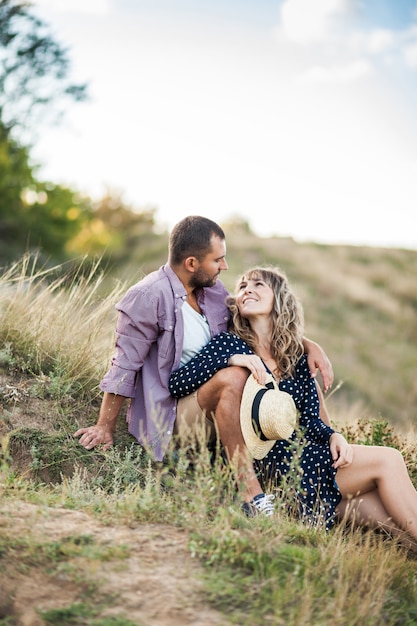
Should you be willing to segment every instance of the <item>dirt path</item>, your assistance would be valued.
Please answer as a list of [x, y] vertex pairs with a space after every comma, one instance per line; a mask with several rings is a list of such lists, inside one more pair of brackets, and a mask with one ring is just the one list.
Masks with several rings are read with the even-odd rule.
[[[13, 626], [44, 626], [45, 622], [39, 617], [37, 610], [63, 609], [84, 602], [98, 608], [103, 599], [114, 598], [96, 617], [122, 617], [139, 626], [222, 626], [227, 623], [222, 615], [205, 605], [201, 579], [202, 565], [191, 557], [188, 547], [189, 538], [185, 530], [162, 524], [148, 524], [105, 526], [86, 513], [60, 508], [44, 507], [13, 499], [2, 501], [0, 496], [0, 620], [13, 616]], [[56, 408], [53, 401], [36, 397], [30, 390], [35, 381], [29, 377], [11, 375], [0, 370], [0, 406], [3, 416], [0, 422], [0, 439], [15, 429], [32, 428], [48, 433], [55, 432]], [[98, 552], [117, 546], [126, 547], [124, 554], [113, 555], [108, 559], [65, 555], [60, 563], [50, 561], [55, 574], [48, 573], [44, 556], [41, 567], [36, 554], [30, 555], [30, 547], [88, 535]], [[30, 466], [31, 458], [26, 444], [14, 450], [13, 463], [17, 473]], [[7, 550], [2, 555], [2, 543], [5, 537], [10, 543], [14, 540], [29, 540], [22, 559], [22, 549]], [[86, 600], [85, 594], [90, 585], [99, 583], [98, 589]]]
[[[61, 609], [82, 602], [81, 595], [85, 591], [89, 581], [101, 584], [97, 592], [97, 601], [110, 594], [114, 599], [111, 605], [100, 612], [100, 617], [113, 616], [123, 617], [140, 626], [222, 626], [227, 623], [222, 615], [204, 605], [200, 576], [202, 569], [200, 564], [192, 558], [187, 547], [188, 538], [185, 531], [161, 524], [156, 525], [142, 524], [134, 528], [124, 526], [106, 527], [85, 513], [59, 508], [42, 507], [19, 501], [4, 502], [0, 512], [0, 533], [10, 539], [29, 539], [34, 545], [61, 540], [66, 537], [90, 536], [96, 546], [128, 546], [128, 557], [107, 560], [84, 558], [69, 559], [80, 575], [80, 582], [63, 568], [59, 574], [48, 574], [47, 568], [34, 566], [24, 567], [17, 559], [0, 560], [0, 619], [13, 615], [17, 626], [44, 626], [45, 622], [39, 617], [37, 610]], [[94, 597], [88, 601], [94, 606]]]

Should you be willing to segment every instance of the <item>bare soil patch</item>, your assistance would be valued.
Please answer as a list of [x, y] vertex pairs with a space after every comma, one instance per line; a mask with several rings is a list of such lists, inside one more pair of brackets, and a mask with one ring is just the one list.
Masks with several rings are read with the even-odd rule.
[[0, 533], [9, 535], [10, 541], [30, 537], [35, 546], [73, 536], [91, 536], [96, 546], [124, 546], [128, 548], [127, 556], [104, 561], [91, 559], [69, 558], [67, 563], [77, 569], [77, 576], [66, 574], [64, 568], [61, 575], [49, 574], [47, 568], [29, 567], [14, 559], [1, 563], [0, 580], [0, 619], [13, 615], [18, 626], [45, 626], [37, 611], [64, 608], [80, 602], [89, 583], [98, 584], [96, 600], [110, 596], [113, 601], [102, 610], [101, 616], [122, 616], [141, 626], [219, 626], [226, 623], [223, 616], [204, 604], [201, 579], [202, 566], [191, 557], [188, 548], [188, 537], [186, 531], [161, 524], [141, 524], [136, 527], [116, 526], [104, 526], [86, 513], [59, 508], [43, 507], [20, 501], [10, 501], [3, 504], [0, 514]]
[[[38, 565], [35, 552], [32, 559], [19, 559], [19, 547], [3, 556], [0, 549], [0, 620], [20, 626], [45, 626], [44, 622], [38, 612], [54, 609], [63, 609], [85, 601], [89, 587], [94, 588], [93, 595], [87, 600], [93, 606], [103, 607], [95, 618], [116, 617], [123, 618], [139, 626], [221, 626], [227, 623], [224, 617], [205, 603], [202, 580], [203, 566], [192, 557], [188, 547], [189, 537], [185, 530], [164, 524], [106, 525], [84, 512], [38, 505], [15, 499], [3, 499], [0, 510], [0, 538], [16, 546], [23, 540], [36, 551], [36, 546], [49, 545], [69, 537], [89, 536], [94, 546], [99, 548], [125, 547], [125, 553], [114, 554], [108, 559], [99, 559], [68, 556], [57, 570], [56, 563], [51, 562], [51, 568]], [[53, 401], [33, 396], [30, 377], [13, 377], [3, 371], [0, 375], [0, 439], [7, 440], [8, 436], [17, 430], [31, 428], [50, 433], [56, 429], [56, 408]], [[24, 465], [29, 462], [30, 454], [21, 446], [15, 450], [16, 457], [8, 460], [18, 472], [30, 476], [29, 468]]]

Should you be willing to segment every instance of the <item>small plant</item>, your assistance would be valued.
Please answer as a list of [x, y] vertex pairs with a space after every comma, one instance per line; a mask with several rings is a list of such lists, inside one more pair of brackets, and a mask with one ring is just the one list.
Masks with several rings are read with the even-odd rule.
[[142, 626], [136, 622], [133, 622], [126, 618], [120, 617], [98, 617], [99, 611], [95, 608], [85, 604], [72, 604], [65, 608], [46, 611], [37, 611], [48, 626]]
[[350, 442], [364, 445], [387, 446], [391, 446], [400, 449], [402, 444], [400, 436], [394, 432], [394, 429], [390, 423], [382, 417], [378, 419], [365, 418], [357, 421], [354, 425], [344, 425], [343, 430], [345, 435]]

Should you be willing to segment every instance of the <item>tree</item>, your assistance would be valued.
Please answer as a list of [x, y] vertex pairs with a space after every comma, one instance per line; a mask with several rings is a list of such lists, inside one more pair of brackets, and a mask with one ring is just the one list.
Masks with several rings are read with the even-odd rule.
[[68, 244], [92, 218], [93, 209], [91, 200], [82, 196], [73, 189], [37, 180], [28, 161], [29, 157], [28, 150], [11, 137], [11, 132], [0, 123], [0, 259], [2, 263], [14, 260], [27, 251], [41, 251], [44, 259], [50, 258], [52, 262], [61, 261], [68, 257]]
[[73, 254], [102, 255], [105, 263], [125, 263], [132, 258], [139, 264], [152, 253], [158, 259], [161, 252], [160, 237], [154, 231], [154, 208], [139, 212], [124, 204], [120, 196], [108, 194], [94, 207], [90, 198], [81, 197], [76, 190], [37, 180], [29, 158], [29, 149], [22, 144], [22, 131], [31, 130], [38, 121], [35, 116], [59, 111], [68, 98], [77, 101], [86, 98], [86, 86], [72, 83], [68, 78], [70, 66], [66, 50], [52, 38], [45, 23], [34, 15], [31, 3], [17, 0], [0, 0], [0, 260], [2, 264], [15, 260], [25, 252], [34, 250], [43, 262], [58, 262], [69, 259]]
[[86, 85], [72, 83], [69, 77], [70, 64], [66, 50], [51, 36], [45, 23], [33, 14], [31, 2], [12, 0], [0, 0], [0, 258], [2, 263], [14, 260], [23, 253], [31, 249], [41, 250], [43, 256], [55, 262], [66, 258], [68, 241], [73, 238], [91, 217], [91, 201], [79, 197], [76, 191], [57, 185], [38, 181], [30, 164], [29, 148], [21, 143], [25, 131], [32, 135], [35, 127], [49, 115], [49, 122], [57, 120], [65, 105], [65, 101], [82, 101], [86, 96]]
[[151, 258], [154, 252], [160, 254], [160, 237], [155, 231], [155, 208], [150, 208], [140, 211], [125, 203], [121, 193], [115, 190], [108, 189], [105, 195], [93, 205], [92, 219], [84, 224], [78, 235], [68, 243], [68, 249], [74, 253], [94, 255], [102, 255], [104, 262], [119, 265], [132, 260], [136, 262]]
[[44, 22], [33, 14], [31, 3], [17, 0], [0, 0], [0, 120], [6, 129], [33, 129], [42, 116], [53, 114], [55, 116], [61, 112], [66, 101], [80, 101], [86, 98], [86, 85], [72, 83], [69, 78], [70, 65], [67, 50], [54, 40]]
[[10, 132], [0, 123], [0, 255], [2, 260], [13, 258], [16, 251], [22, 252], [21, 230], [22, 226], [22, 213], [23, 207], [21, 197], [22, 190], [31, 186], [33, 182], [32, 170], [28, 163], [29, 154], [26, 148], [22, 147], [10, 137]]

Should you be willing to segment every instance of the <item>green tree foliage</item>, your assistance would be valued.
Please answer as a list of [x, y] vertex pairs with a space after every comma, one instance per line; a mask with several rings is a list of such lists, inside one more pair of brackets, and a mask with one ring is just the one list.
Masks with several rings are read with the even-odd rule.
[[160, 253], [160, 237], [154, 233], [154, 210], [138, 212], [126, 205], [119, 195], [109, 192], [96, 204], [72, 189], [38, 180], [30, 163], [30, 151], [23, 136], [34, 136], [34, 128], [39, 126], [39, 121], [57, 121], [51, 115], [59, 114], [66, 102], [83, 100], [86, 96], [86, 86], [72, 83], [69, 78], [70, 63], [67, 52], [51, 35], [46, 24], [36, 16], [34, 6], [29, 2], [14, 0], [0, 0], [0, 265], [7, 265], [29, 251], [36, 251], [37, 257], [44, 263], [61, 262], [77, 255], [101, 256], [104, 262], [119, 265], [132, 258], [137, 263]]
[[68, 257], [69, 243], [92, 218], [92, 208], [90, 199], [82, 196], [72, 189], [51, 183], [37, 183], [23, 193], [23, 213], [28, 235], [27, 247], [39, 249], [45, 252], [55, 260], [61, 260]]
[[65, 260], [68, 256], [68, 244], [91, 219], [93, 214], [91, 200], [82, 197], [75, 191], [65, 187], [51, 183], [44, 183], [36, 180], [29, 162], [28, 150], [11, 137], [11, 133], [0, 122], [0, 259], [2, 264], [14, 260], [27, 251], [40, 251], [43, 259], [50, 259], [54, 262]]
[[76, 84], [69, 80], [70, 65], [67, 50], [57, 43], [48, 31], [47, 25], [35, 15], [31, 3], [14, 0], [0, 0], [0, 120], [6, 128], [34, 129], [40, 118], [49, 115], [57, 115], [65, 105], [65, 102], [83, 100], [86, 96], [86, 85]]
[[14, 251], [22, 249], [23, 232], [24, 228], [22, 221], [23, 206], [21, 198], [22, 190], [31, 186], [34, 182], [31, 168], [28, 163], [29, 154], [26, 148], [22, 147], [10, 137], [9, 131], [0, 123], [0, 254], [2, 261], [14, 257]]
[[105, 263], [120, 266], [130, 262], [136, 263], [151, 262], [155, 256], [159, 257], [161, 245], [166, 256], [166, 240], [155, 232], [155, 209], [151, 208], [139, 211], [125, 202], [121, 194], [113, 190], [108, 190], [101, 199], [94, 203], [91, 221], [86, 222], [78, 234], [73, 238], [68, 247], [69, 251], [75, 254], [100, 255]]
[[160, 256], [162, 246], [165, 254], [166, 243], [155, 231], [154, 209], [138, 211], [125, 203], [119, 194], [108, 191], [102, 199], [94, 203], [89, 197], [83, 196], [73, 189], [52, 183], [37, 180], [29, 163], [29, 151], [11, 136], [11, 132], [0, 123], [0, 265], [4, 266], [18, 259], [26, 252], [35, 252], [40, 260], [45, 263], [62, 262], [75, 256], [102, 257], [104, 263], [121, 266], [129, 261], [137, 264], [152, 263], [153, 258]]
[[32, 3], [15, 0], [0, 0], [0, 260], [2, 264], [12, 261], [28, 250], [41, 251], [43, 259], [49, 259], [53, 262], [65, 260], [67, 244], [91, 217], [91, 202], [81, 198], [75, 191], [58, 185], [45, 183], [37, 180], [30, 162], [30, 150], [22, 141], [23, 136], [33, 135], [40, 121], [56, 121], [66, 102], [83, 100], [86, 95], [86, 86], [73, 83], [69, 78], [70, 63], [66, 50], [51, 36], [45, 23], [35, 15]]

